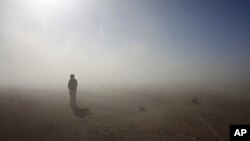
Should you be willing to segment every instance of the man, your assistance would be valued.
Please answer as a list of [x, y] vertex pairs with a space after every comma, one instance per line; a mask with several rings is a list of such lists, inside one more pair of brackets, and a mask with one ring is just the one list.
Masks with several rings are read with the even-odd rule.
[[77, 79], [76, 81], [75, 76], [76, 75], [72, 74], [70, 75], [70, 79], [68, 83], [68, 87], [70, 96], [70, 104], [72, 107], [76, 107], [76, 98], [77, 84]]

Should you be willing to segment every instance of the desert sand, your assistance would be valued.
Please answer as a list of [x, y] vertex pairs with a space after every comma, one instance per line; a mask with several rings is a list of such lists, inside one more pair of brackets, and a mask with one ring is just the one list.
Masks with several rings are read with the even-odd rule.
[[0, 141], [85, 141], [180, 141], [225, 141], [229, 140], [229, 125], [242, 123], [246, 124], [250, 124], [250, 114], [249, 110], [250, 104], [250, 97], [249, 93], [241, 93], [233, 94], [229, 93], [203, 92], [184, 92], [144, 90], [116, 90], [104, 89], [92, 90], [91, 89], [81, 90], [77, 91], [77, 108], [71, 109], [69, 102], [69, 95], [67, 89], [61, 90], [38, 90], [2, 89], [0, 92]]

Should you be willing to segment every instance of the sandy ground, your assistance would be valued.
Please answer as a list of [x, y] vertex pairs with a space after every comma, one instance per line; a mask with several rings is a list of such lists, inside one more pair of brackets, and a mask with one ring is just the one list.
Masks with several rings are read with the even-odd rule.
[[0, 92], [0, 141], [45, 141], [107, 141], [166, 141], [223, 141], [229, 140], [229, 124], [250, 123], [250, 115], [249, 111], [250, 103], [250, 94], [204, 93], [200, 92], [190, 93], [183, 92], [179, 93], [172, 92], [136, 91], [101, 90], [99, 91], [85, 90], [77, 92], [77, 108], [73, 109], [69, 106], [69, 95], [67, 91], [45, 90], [26, 90], [2, 89]]

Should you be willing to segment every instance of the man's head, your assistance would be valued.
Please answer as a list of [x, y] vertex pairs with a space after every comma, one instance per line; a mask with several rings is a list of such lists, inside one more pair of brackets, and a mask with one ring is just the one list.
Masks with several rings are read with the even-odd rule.
[[74, 73], [73, 75], [72, 73], [70, 76], [70, 79], [74, 79], [75, 77]]

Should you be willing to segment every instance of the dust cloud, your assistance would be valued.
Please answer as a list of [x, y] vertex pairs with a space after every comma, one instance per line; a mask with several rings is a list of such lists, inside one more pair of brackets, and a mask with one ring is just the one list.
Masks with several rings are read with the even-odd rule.
[[[145, 10], [143, 5], [134, 5], [130, 2], [118, 2], [112, 1], [104, 2], [96, 0], [92, 1], [67, 0], [57, 1], [25, 0], [27, 1], [9, 0], [1, 0], [1, 33], [0, 64], [1, 68], [0, 73], [1, 78], [0, 85], [4, 87], [50, 88], [62, 88], [66, 86], [70, 73], [75, 74], [79, 82], [80, 88], [87, 87], [121, 87], [125, 86], [142, 87], [172, 87], [176, 86], [220, 88], [229, 87], [249, 87], [249, 68], [246, 63], [239, 60], [229, 62], [218, 58], [203, 56], [198, 53], [196, 46], [184, 41], [180, 43], [170, 41], [174, 40], [169, 29], [174, 28], [174, 25], [169, 24], [166, 32], [169, 32], [165, 41], [160, 39], [165, 35], [162, 35], [157, 27], [162, 25]], [[176, 19], [173, 15], [169, 14], [169, 19]], [[122, 5], [129, 7], [128, 9], [122, 8]]]

